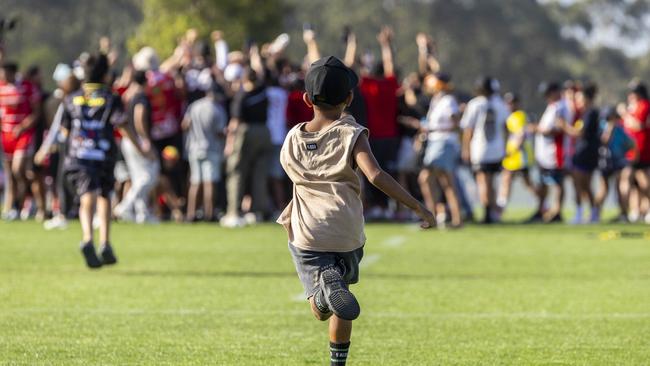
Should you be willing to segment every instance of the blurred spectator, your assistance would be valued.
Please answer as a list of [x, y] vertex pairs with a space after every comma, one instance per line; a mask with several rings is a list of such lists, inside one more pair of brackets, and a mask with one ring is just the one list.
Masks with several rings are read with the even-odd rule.
[[228, 138], [226, 147], [227, 163], [227, 184], [228, 204], [227, 213], [221, 221], [222, 225], [229, 227], [239, 226], [243, 224], [240, 211], [241, 203], [247, 184], [250, 184], [252, 197], [252, 210], [259, 218], [269, 214], [268, 179], [268, 172], [271, 158], [273, 154], [273, 147], [269, 130], [266, 124], [268, 117], [268, 100], [266, 88], [258, 76], [258, 72], [251, 67], [246, 67], [243, 72], [241, 88], [235, 95], [231, 103], [231, 119], [228, 125]]
[[[391, 47], [392, 31], [389, 27], [384, 27], [377, 37], [381, 48], [382, 62], [373, 66], [370, 74], [362, 75], [360, 89], [366, 104], [368, 125], [371, 147], [380, 166], [390, 174], [395, 174], [397, 154], [400, 142], [397, 120], [398, 105], [397, 96], [399, 85], [394, 71], [393, 56]], [[372, 185], [367, 185], [369, 189], [369, 205], [368, 218], [373, 219], [385, 217], [387, 205], [387, 197]]]
[[157, 183], [160, 167], [157, 154], [154, 152], [149, 131], [151, 127], [151, 105], [145, 94], [145, 88], [147, 84], [145, 71], [137, 71], [134, 75], [133, 80], [126, 94], [129, 96], [128, 109], [129, 122], [134, 129], [140, 146], [136, 146], [128, 139], [121, 139], [121, 150], [127, 165], [131, 183], [130, 188], [122, 200], [114, 209], [114, 215], [123, 220], [141, 223], [158, 221], [151, 214], [149, 209], [150, 193]]
[[223, 91], [217, 84], [213, 83], [206, 96], [189, 105], [183, 121], [182, 127], [185, 132], [185, 146], [190, 168], [190, 186], [188, 195], [187, 214], [186, 219], [191, 222], [195, 221], [197, 205], [200, 189], [203, 193], [203, 220], [208, 221], [214, 220], [215, 184], [222, 179], [221, 171], [223, 156], [225, 131], [227, 116], [222, 104], [224, 100]]

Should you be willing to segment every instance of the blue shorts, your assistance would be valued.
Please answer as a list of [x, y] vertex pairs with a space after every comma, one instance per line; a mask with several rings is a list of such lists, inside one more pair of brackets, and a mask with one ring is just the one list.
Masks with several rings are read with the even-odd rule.
[[562, 185], [564, 180], [564, 171], [560, 169], [548, 169], [540, 168], [540, 180], [541, 184], [546, 185]]
[[448, 140], [428, 140], [423, 161], [424, 168], [437, 169], [452, 173], [458, 166], [460, 158], [460, 149], [459, 145], [456, 141]]

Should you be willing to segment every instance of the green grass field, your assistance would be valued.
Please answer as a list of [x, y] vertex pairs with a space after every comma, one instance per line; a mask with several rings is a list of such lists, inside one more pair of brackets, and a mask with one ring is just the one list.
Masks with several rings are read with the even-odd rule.
[[[279, 226], [267, 225], [241, 230], [225, 230], [213, 225], [114, 226], [114, 244], [121, 261], [116, 267], [87, 271], [77, 250], [79, 227], [73, 224], [67, 231], [45, 232], [35, 223], [0, 223], [0, 365], [328, 365], [327, 325], [313, 319], [306, 302], [300, 298], [301, 288], [287, 250], [285, 234]], [[355, 326], [348, 365], [650, 365], [650, 240], [642, 235], [649, 228], [642, 226], [524, 226], [472, 227], [456, 232], [420, 231], [409, 225], [370, 225], [360, 283], [352, 288], [362, 304], [362, 314]], [[633, 234], [602, 241], [597, 234], [605, 230], [625, 230]]]

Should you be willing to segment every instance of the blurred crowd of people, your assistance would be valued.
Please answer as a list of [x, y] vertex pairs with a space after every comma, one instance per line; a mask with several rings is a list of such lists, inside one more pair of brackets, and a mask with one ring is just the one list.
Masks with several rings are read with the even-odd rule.
[[[418, 34], [413, 46], [418, 48], [418, 70], [399, 75], [394, 60], [393, 30], [385, 26], [377, 35], [379, 53], [358, 52], [355, 34], [346, 28], [344, 62], [361, 76], [348, 113], [370, 130], [370, 142], [379, 164], [434, 212], [440, 227], [458, 227], [475, 220], [473, 199], [459, 173], [468, 167], [477, 184], [482, 223], [499, 222], [509, 203], [512, 182], [520, 176], [536, 209], [528, 222], [563, 222], [564, 185], [569, 179], [576, 189], [574, 224], [600, 222], [603, 205], [612, 186], [621, 209], [616, 221], [650, 221], [650, 106], [646, 86], [640, 81], [631, 82], [626, 102], [611, 107], [599, 106], [597, 85], [582, 81], [548, 82], [540, 86], [540, 98], [545, 98], [546, 108], [539, 119], [530, 117], [517, 93], [503, 91], [497, 77], [478, 77], [472, 95], [455, 91], [452, 76], [438, 63], [436, 45], [427, 34]], [[306, 26], [302, 36], [307, 52], [303, 60], [290, 60], [286, 51], [291, 38], [284, 33], [268, 44], [247, 43], [241, 50], [231, 50], [221, 31], [213, 31], [209, 40], [201, 38], [196, 30], [188, 29], [169, 58], [162, 60], [151, 46], [142, 48], [129, 59], [121, 59], [108, 38], [101, 38], [98, 52], [106, 58], [111, 69], [103, 83], [119, 95], [135, 135], [133, 140], [115, 132], [118, 149], [110, 152], [114, 193], [110, 195], [115, 219], [148, 224], [170, 219], [178, 222], [219, 221], [223, 226], [238, 227], [273, 219], [287, 203], [291, 186], [279, 162], [279, 150], [290, 127], [312, 118], [313, 112], [303, 101], [305, 69], [321, 55], [315, 31]], [[53, 74], [57, 87], [51, 94], [43, 89], [43, 74], [36, 65], [21, 71], [18, 64], [4, 60], [0, 72], [0, 116], [2, 135], [4, 197], [1, 217], [6, 220], [37, 218], [49, 229], [66, 227], [67, 219], [78, 216], [79, 200], [65, 175], [64, 162], [71, 148], [92, 157], [92, 149], [68, 135], [63, 108], [80, 88], [89, 53], [82, 53], [76, 61], [59, 64]], [[367, 220], [414, 220], [410, 213], [387, 199], [368, 183], [363, 193]]]

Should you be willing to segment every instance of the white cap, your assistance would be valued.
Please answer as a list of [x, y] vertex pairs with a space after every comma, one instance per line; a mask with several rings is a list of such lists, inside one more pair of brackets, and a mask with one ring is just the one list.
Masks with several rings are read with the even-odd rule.
[[132, 61], [135, 70], [140, 71], [147, 71], [151, 70], [155, 71], [158, 70], [160, 62], [155, 50], [151, 47], [146, 46], [148, 47], [144, 47], [133, 56]]
[[60, 64], [57, 64], [53, 73], [53, 80], [57, 82], [57, 83], [61, 82], [66, 79], [72, 74], [72, 70], [70, 66], [66, 64], [62, 63], [58, 63]]
[[241, 64], [237, 63], [232, 63], [228, 65], [227, 65], [225, 69], [224, 70], [224, 77], [226, 81], [231, 82], [240, 78], [241, 78], [243, 72], [243, 68]]

